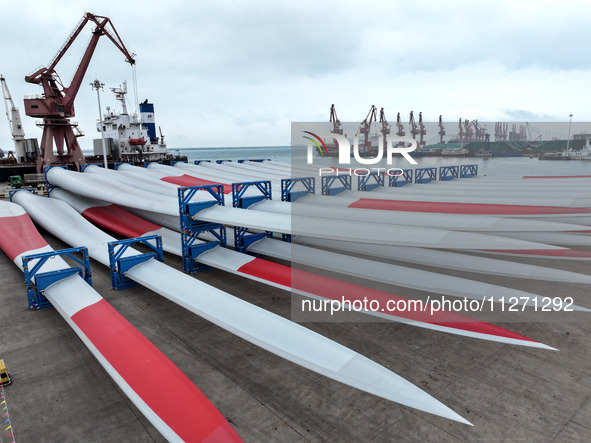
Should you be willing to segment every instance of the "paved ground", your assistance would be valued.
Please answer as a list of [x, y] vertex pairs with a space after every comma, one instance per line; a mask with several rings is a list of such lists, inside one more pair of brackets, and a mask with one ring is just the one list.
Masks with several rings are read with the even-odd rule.
[[[475, 425], [469, 427], [400, 406], [327, 379], [263, 351], [141, 287], [119, 292], [111, 290], [107, 269], [93, 261], [93, 286], [122, 314], [170, 358], [192, 380], [220, 410], [246, 442], [321, 442], [464, 441], [591, 442], [591, 317], [575, 323], [508, 323], [503, 326], [560, 349], [554, 352], [474, 340], [392, 323], [313, 323], [306, 326], [382, 364], [436, 397]], [[33, 312], [28, 310], [21, 272], [0, 252], [0, 353], [13, 377], [13, 384], [4, 389], [17, 442], [70, 441], [163, 441], [162, 437], [121, 393], [57, 312], [51, 308]], [[290, 293], [214, 270], [195, 277], [285, 317], [290, 315]], [[577, 295], [577, 303], [591, 308], [587, 289], [581, 285], [557, 284], [481, 276], [449, 271], [451, 273], [535, 291], [543, 295]], [[542, 263], [589, 274], [589, 262], [547, 262]], [[166, 382], [154, 374], [154, 388], [166, 390]], [[66, 246], [44, 232], [46, 238], [56, 249]], [[167, 264], [180, 268], [180, 259], [166, 255]], [[395, 294], [412, 295], [417, 292], [393, 287]]]

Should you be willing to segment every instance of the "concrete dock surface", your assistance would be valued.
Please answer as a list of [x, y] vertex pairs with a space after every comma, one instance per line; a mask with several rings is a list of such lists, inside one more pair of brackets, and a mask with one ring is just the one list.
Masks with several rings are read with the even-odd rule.
[[[349, 387], [302, 368], [254, 346], [140, 286], [121, 291], [112, 290], [108, 268], [91, 261], [94, 288], [183, 371], [215, 405], [246, 442], [469, 442], [474, 441], [591, 442], [591, 314], [576, 322], [511, 322], [500, 325], [559, 349], [558, 352], [476, 340], [389, 322], [337, 322], [305, 323], [307, 327], [346, 346], [379, 363], [418, 386], [473, 423], [472, 427], [407, 408]], [[165, 440], [121, 392], [54, 308], [29, 311], [22, 274], [5, 254], [0, 254], [0, 270], [2, 277], [0, 313], [0, 353], [14, 382], [4, 390], [16, 442], [67, 442], [94, 441], [159, 442]], [[194, 277], [284, 317], [291, 317], [290, 293], [216, 270], [209, 270]], [[591, 296], [584, 285], [542, 282], [449, 271], [432, 270], [526, 290], [547, 296], [576, 294], [575, 303], [591, 309]], [[590, 274], [589, 262], [510, 258], [515, 260]], [[166, 391], [167, 381], [154, 372], [153, 389]], [[56, 249], [69, 247], [42, 230], [44, 238]], [[181, 258], [165, 254], [165, 263], [182, 270]], [[419, 292], [390, 286], [392, 293], [409, 296]]]

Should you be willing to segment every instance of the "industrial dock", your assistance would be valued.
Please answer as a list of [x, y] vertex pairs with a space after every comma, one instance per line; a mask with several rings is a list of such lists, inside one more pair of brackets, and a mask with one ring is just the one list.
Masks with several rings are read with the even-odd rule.
[[[244, 441], [471, 441], [479, 439], [521, 439], [529, 441], [585, 441], [591, 434], [588, 424], [591, 411], [591, 374], [588, 367], [590, 323], [586, 312], [536, 318], [532, 310], [511, 315], [500, 326], [538, 341], [559, 351], [526, 347], [459, 336], [388, 321], [369, 321], [355, 317], [342, 321], [304, 322], [303, 326], [341, 344], [386, 367], [440, 401], [471, 422], [471, 427], [385, 400], [327, 378], [278, 357], [226, 331], [149, 290], [138, 286], [118, 291], [113, 290], [111, 272], [92, 261], [93, 287], [124, 317], [169, 358], [205, 394]], [[164, 441], [162, 436], [122, 392], [54, 308], [29, 311], [21, 274], [7, 257], [1, 255], [5, 303], [0, 320], [7, 325], [2, 354], [14, 383], [4, 388], [14, 434], [21, 440], [88, 440], [123, 439], [131, 441]], [[215, 269], [194, 273], [194, 278], [286, 319], [292, 318], [294, 293]], [[587, 298], [588, 284], [544, 281], [489, 274], [447, 269], [444, 274], [524, 291], [544, 297], [572, 297], [578, 307], [591, 308]], [[509, 261], [589, 275], [587, 260], [508, 257]], [[423, 301], [429, 292], [339, 275], [338, 279]], [[427, 185], [433, 192], [455, 182], [488, 179], [460, 178], [428, 184], [409, 184], [392, 190], [400, 196]], [[405, 260], [386, 260], [393, 265], [441, 274], [440, 266], [415, 265]], [[152, 388], [166, 396], [168, 381], [155, 372]], [[184, 266], [182, 258], [166, 253], [165, 264], [182, 272]], [[56, 250], [70, 246], [42, 230], [43, 236]], [[232, 170], [230, 161], [204, 170]], [[582, 257], [591, 253], [591, 247], [577, 247]], [[490, 255], [475, 251], [463, 254], [485, 257]], [[337, 274], [313, 270], [331, 278]]]
[[[199, 36], [184, 29], [205, 29], [182, 7], [172, 27], [162, 13], [162, 29], [175, 29], [175, 42], [159, 46], [164, 34], [152, 11], [134, 11], [134, 28], [120, 35], [109, 17], [85, 12], [49, 62], [20, 77], [40, 94], [24, 95], [14, 70], [0, 80], [12, 146], [0, 149], [0, 408], [0, 443], [60, 441], [342, 443], [515, 441], [560, 443], [591, 441], [591, 196], [591, 162], [555, 160], [591, 160], [591, 126], [581, 121], [561, 121], [557, 116], [506, 107], [515, 97], [506, 85], [512, 75], [496, 74], [494, 97], [508, 95], [494, 108], [461, 101], [464, 94], [480, 100], [491, 91], [479, 84], [452, 87], [448, 74], [435, 77], [443, 98], [426, 93], [431, 69], [420, 51], [414, 95], [400, 59], [394, 59], [385, 45], [378, 53], [392, 83], [390, 60], [396, 60], [396, 94], [380, 83], [381, 71], [360, 77], [337, 59], [327, 59], [327, 70], [320, 77], [303, 62], [306, 82], [289, 83], [300, 75], [290, 59], [305, 59], [297, 51], [285, 59], [287, 69], [274, 81], [264, 54], [232, 53], [230, 68], [216, 65], [226, 54], [212, 42], [211, 34], [229, 47], [267, 47], [251, 37], [258, 24], [248, 22], [248, 34], [233, 36], [232, 20]], [[214, 143], [245, 147], [253, 134], [272, 145], [275, 127], [288, 128], [292, 118], [290, 146], [247, 148], [179, 148], [205, 138], [207, 131], [216, 135]], [[121, 74], [98, 49], [104, 44], [130, 67], [131, 80], [88, 76], [94, 57], [104, 76]], [[141, 46], [145, 83], [155, 90], [154, 102], [139, 94], [135, 55], [125, 44]], [[97, 96], [98, 118], [90, 125], [97, 138], [85, 137], [89, 121], [82, 86]], [[310, 111], [328, 103], [324, 88], [341, 101], [325, 115]], [[214, 71], [224, 86], [217, 89], [194, 72]], [[343, 92], [386, 106], [371, 105], [365, 118], [355, 110], [366, 107]], [[279, 90], [293, 90], [306, 101], [284, 103]], [[40, 138], [26, 131], [19, 109], [39, 128]], [[224, 94], [247, 103], [253, 108], [230, 109]], [[433, 104], [445, 103], [453, 119], [434, 113]], [[199, 68], [194, 69], [195, 48], [207, 43]], [[186, 87], [177, 97], [160, 92], [180, 83]], [[310, 123], [291, 111], [327, 117]], [[154, 103], [165, 101], [164, 110], [157, 123]], [[282, 86], [260, 94], [256, 83]], [[435, 63], [458, 58], [442, 50]], [[48, 33], [31, 18], [30, 32]], [[214, 24], [201, 6], [194, 6], [206, 23]], [[166, 86], [157, 73], [162, 67], [170, 73]], [[368, 84], [362, 94], [343, 85]], [[340, 82], [340, 72], [349, 72], [356, 81]], [[421, 111], [410, 111], [405, 91]], [[368, 94], [374, 81], [381, 85], [379, 94]], [[256, 6], [250, 12], [273, 24]], [[347, 114], [348, 122], [338, 119], [337, 106]], [[273, 114], [261, 98], [272, 97]], [[534, 107], [538, 96], [528, 95], [526, 102]], [[82, 59], [71, 57], [84, 44]], [[274, 34], [280, 48], [291, 47]], [[270, 60], [284, 58], [270, 49]], [[252, 72], [251, 62], [265, 69]]]
[[[112, 291], [108, 270], [93, 263], [93, 286], [126, 318], [157, 346], [206, 394], [246, 441], [276, 441], [295, 442], [318, 441], [368, 442], [407, 441], [472, 441], [482, 439], [539, 441], [585, 441], [591, 439], [591, 374], [588, 363], [591, 358], [591, 323], [512, 323], [505, 326], [559, 348], [559, 352], [530, 349], [458, 337], [399, 324], [385, 323], [321, 323], [304, 325], [353, 349], [389, 368], [457, 410], [475, 425], [470, 427], [411, 410], [329, 380], [261, 350], [140, 286], [122, 292]], [[110, 440], [141, 441], [165, 441], [114, 385], [106, 373], [54, 309], [28, 310], [22, 275], [3, 253], [0, 257], [3, 278], [2, 341], [3, 356], [14, 382], [4, 390], [17, 441], [101, 441]], [[290, 293], [212, 269], [196, 277], [272, 312], [290, 318]], [[504, 285], [512, 284], [542, 295], [577, 294], [586, 297], [586, 286], [485, 277], [488, 282]], [[588, 274], [588, 263], [543, 262], [547, 265]], [[166, 391], [166, 381], [154, 374], [153, 390]], [[166, 263], [177, 268], [183, 268], [178, 257], [166, 255]], [[57, 250], [68, 246], [46, 234], [43, 234]], [[539, 264], [540, 260], [512, 260]], [[450, 271], [454, 275], [466, 277], [467, 273]]]

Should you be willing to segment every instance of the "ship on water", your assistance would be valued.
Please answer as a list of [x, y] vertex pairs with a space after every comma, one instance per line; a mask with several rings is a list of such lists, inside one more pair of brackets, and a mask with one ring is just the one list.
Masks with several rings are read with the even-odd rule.
[[562, 151], [545, 153], [539, 156], [539, 159], [544, 160], [591, 160], [591, 146], [589, 143], [589, 139], [586, 139], [586, 142], [583, 148], [579, 150], [569, 149]]
[[147, 100], [139, 104], [139, 113], [129, 114], [126, 102], [127, 85], [124, 81], [118, 88], [110, 88], [121, 105], [121, 113], [116, 113], [107, 106], [107, 112], [102, 115], [102, 120], [97, 121], [97, 131], [102, 134], [102, 138], [93, 140], [94, 155], [102, 155], [102, 144], [104, 139], [106, 153], [111, 157], [123, 161], [141, 162], [146, 161], [159, 161], [165, 159], [167, 152], [167, 147], [159, 127], [160, 136], [156, 136], [156, 129], [154, 109], [154, 105]]

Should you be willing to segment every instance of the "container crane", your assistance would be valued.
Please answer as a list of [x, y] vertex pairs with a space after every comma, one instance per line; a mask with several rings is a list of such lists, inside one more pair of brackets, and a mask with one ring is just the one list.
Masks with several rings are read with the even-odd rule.
[[13, 140], [15, 149], [15, 153], [17, 161], [23, 163], [26, 159], [25, 133], [22, 124], [19, 110], [15, 105], [13, 101], [5, 79], [1, 74], [0, 77], [0, 82], [2, 85], [2, 89], [6, 110], [6, 114], [9, 124], [10, 130]]
[[372, 121], [377, 121], [377, 108], [373, 105], [372, 105], [365, 119], [361, 122], [360, 127], [360, 133], [364, 134], [364, 140], [363, 144], [364, 148], [364, 153], [368, 153], [372, 151], [372, 145], [369, 139]]
[[495, 125], [495, 141], [506, 141], [507, 137], [508, 123], [504, 122], [496, 122]]
[[[74, 102], [96, 47], [101, 36], [105, 35], [125, 55], [125, 61], [131, 64], [133, 71], [134, 85], [136, 85], [135, 69], [135, 54], [129, 53], [111, 22], [107, 17], [86, 13], [79, 22], [64, 44], [46, 68], [42, 67], [24, 78], [26, 82], [41, 85], [43, 89], [43, 95], [24, 99], [26, 115], [37, 118], [42, 118], [43, 135], [41, 141], [41, 155], [37, 160], [37, 169], [40, 173], [44, 168], [54, 163], [73, 162], [78, 169], [86, 162], [73, 129], [78, 127], [76, 122], [71, 122], [69, 118], [75, 116]], [[55, 69], [59, 62], [81, 32], [88, 23], [92, 23], [96, 25], [87, 48], [69, 86], [63, 84]], [[53, 152], [54, 141], [58, 155]]]

